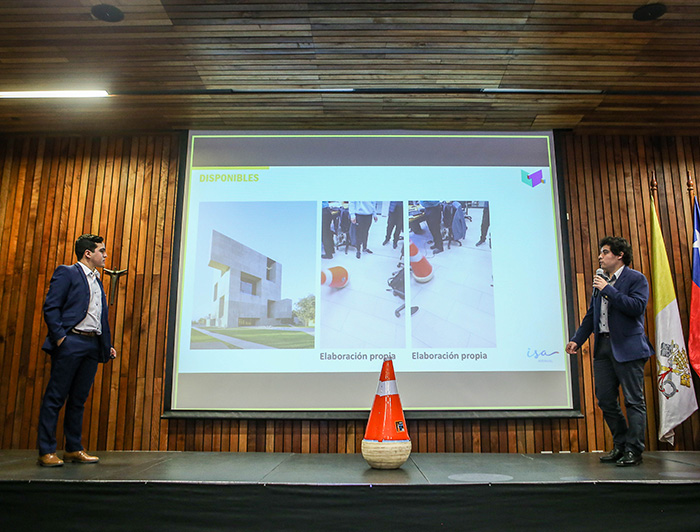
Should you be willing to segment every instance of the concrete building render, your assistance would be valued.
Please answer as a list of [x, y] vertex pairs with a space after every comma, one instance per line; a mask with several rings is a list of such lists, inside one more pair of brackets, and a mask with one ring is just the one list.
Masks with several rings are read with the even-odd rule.
[[292, 299], [281, 299], [282, 264], [218, 232], [213, 229], [209, 266], [220, 272], [213, 286], [213, 306], [209, 321], [210, 326], [229, 328], [243, 326], [266, 326], [288, 324], [292, 323]]

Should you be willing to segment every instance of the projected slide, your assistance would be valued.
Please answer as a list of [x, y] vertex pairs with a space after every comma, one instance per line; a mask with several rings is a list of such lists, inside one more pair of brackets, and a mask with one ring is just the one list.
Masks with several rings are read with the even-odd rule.
[[484, 411], [555, 410], [572, 409], [571, 373], [564, 347], [568, 336], [551, 134], [497, 135], [415, 132], [190, 132], [187, 176], [182, 199], [181, 242], [172, 348], [172, 411], [227, 411], [247, 413], [307, 413], [364, 411], [370, 408], [383, 359], [393, 358], [405, 411]]

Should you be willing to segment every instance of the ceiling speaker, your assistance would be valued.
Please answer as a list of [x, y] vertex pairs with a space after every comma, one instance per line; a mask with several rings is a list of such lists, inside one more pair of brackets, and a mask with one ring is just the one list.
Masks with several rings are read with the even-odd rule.
[[655, 20], [659, 18], [666, 13], [667, 7], [662, 3], [652, 3], [640, 7], [636, 9], [633, 15], [634, 20], [641, 21], [648, 21]]
[[120, 9], [115, 6], [107, 4], [100, 4], [92, 7], [91, 13], [96, 19], [101, 20], [107, 22], [121, 22], [124, 18], [124, 13]]

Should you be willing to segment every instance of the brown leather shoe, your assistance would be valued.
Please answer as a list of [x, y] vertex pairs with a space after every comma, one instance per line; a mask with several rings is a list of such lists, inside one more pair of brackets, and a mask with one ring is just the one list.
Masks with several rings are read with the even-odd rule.
[[38, 464], [45, 467], [55, 467], [62, 466], [65, 462], [59, 458], [55, 453], [47, 453], [49, 454], [40, 455], [37, 461]]
[[99, 458], [88, 454], [83, 450], [72, 452], [64, 452], [64, 458], [65, 462], [70, 462], [87, 464], [90, 463], [95, 463], [99, 462]]

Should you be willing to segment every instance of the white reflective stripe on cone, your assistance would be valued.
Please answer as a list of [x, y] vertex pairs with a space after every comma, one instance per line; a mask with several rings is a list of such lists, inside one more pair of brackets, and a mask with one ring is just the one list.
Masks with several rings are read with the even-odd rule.
[[380, 381], [378, 387], [376, 395], [381, 396], [394, 395], [398, 395], [398, 390], [397, 385], [395, 379], [390, 381]]

